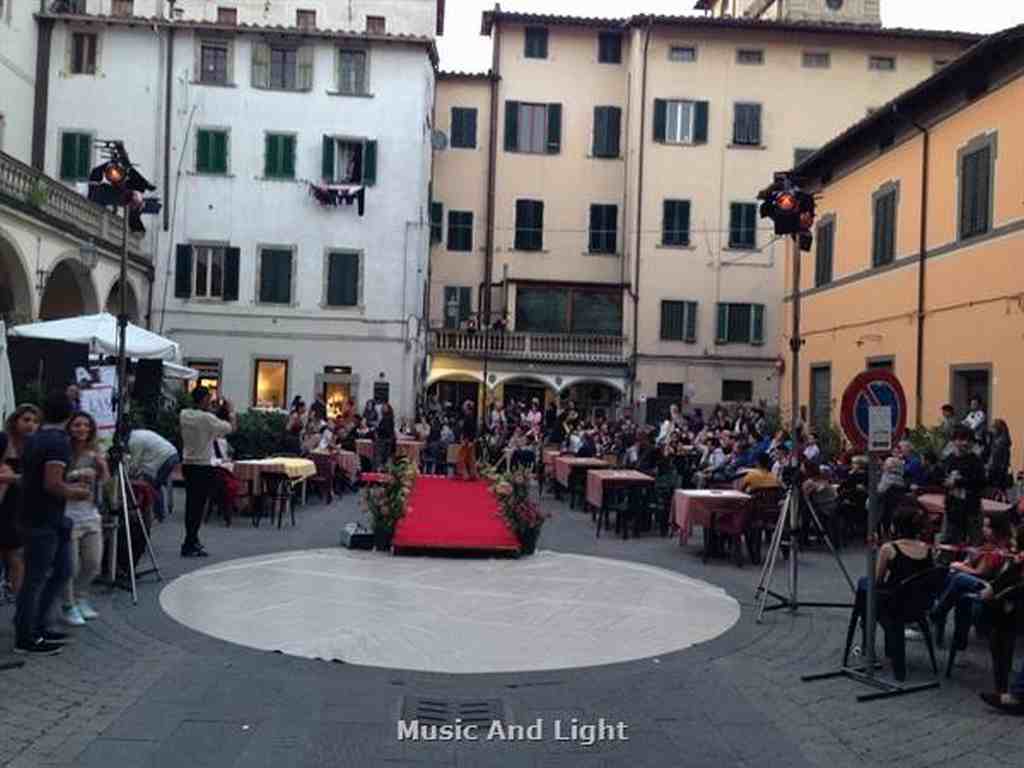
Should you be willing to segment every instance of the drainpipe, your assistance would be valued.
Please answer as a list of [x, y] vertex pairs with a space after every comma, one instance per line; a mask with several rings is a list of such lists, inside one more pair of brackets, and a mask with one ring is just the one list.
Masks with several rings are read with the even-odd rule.
[[648, 57], [653, 21], [648, 17], [646, 26], [642, 68], [640, 131], [638, 165], [638, 180], [636, 226], [634, 261], [634, 276], [632, 289], [633, 307], [633, 346], [630, 388], [630, 403], [636, 403], [636, 384], [638, 364], [638, 336], [640, 267], [640, 256], [643, 226], [644, 163], [646, 140], [646, 122]]
[[917, 335], [915, 369], [915, 424], [920, 427], [923, 423], [923, 384], [924, 362], [924, 337], [927, 245], [929, 190], [930, 131], [914, 121], [909, 122], [922, 134], [921, 205], [918, 264], [917, 317]]
[[[52, 40], [54, 20], [46, 18], [37, 18], [38, 27], [33, 116], [32, 149], [31, 154], [32, 166], [41, 172], [45, 172], [45, 158], [48, 112], [48, 95]], [[45, 7], [41, 5], [41, 11], [45, 11]]]
[[171, 206], [170, 201], [171, 124], [173, 105], [173, 77], [175, 29], [169, 26], [167, 30], [167, 42], [164, 123], [163, 191], [163, 228], [165, 232], [169, 231]]
[[496, 173], [499, 96], [501, 38], [500, 18], [501, 8], [500, 4], [495, 4], [494, 13], [491, 78], [489, 142], [487, 181], [486, 221], [483, 300], [481, 304], [481, 331], [484, 325], [489, 325], [491, 309], [491, 285], [493, 281], [493, 274], [495, 243], [494, 232], [495, 222]]

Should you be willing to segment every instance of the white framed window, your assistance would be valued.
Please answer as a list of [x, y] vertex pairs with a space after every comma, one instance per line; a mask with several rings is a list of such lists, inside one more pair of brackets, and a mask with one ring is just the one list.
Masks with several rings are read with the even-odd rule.
[[223, 298], [224, 290], [224, 272], [226, 247], [220, 246], [209, 246], [197, 245], [192, 247], [193, 259], [193, 277], [192, 296], [196, 298]]
[[894, 56], [874, 55], [869, 57], [868, 65], [870, 70], [879, 71], [895, 71], [896, 67], [896, 59]]
[[337, 50], [337, 91], [342, 94], [349, 95], [368, 95], [368, 51], [363, 49], [353, 49], [346, 48]]
[[197, 41], [195, 68], [197, 82], [208, 85], [229, 85], [233, 83], [233, 49], [231, 40], [226, 38], [214, 38]]
[[831, 65], [831, 56], [829, 52], [825, 51], [805, 51], [802, 55], [802, 66], [805, 68], [828, 69]]
[[695, 103], [690, 101], [668, 101], [666, 107], [666, 126], [665, 141], [671, 143], [689, 144], [694, 142], [695, 108]]
[[765, 54], [763, 50], [759, 49], [737, 49], [737, 63], [741, 65], [751, 65], [758, 66], [765, 64]]
[[73, 75], [95, 75], [98, 67], [99, 51], [99, 35], [94, 32], [76, 30], [72, 28], [68, 36], [67, 71]]
[[360, 184], [371, 186], [375, 184], [377, 173], [377, 142], [357, 137], [323, 136], [322, 179], [335, 184]]
[[669, 61], [680, 63], [692, 63], [697, 61], [697, 49], [693, 46], [672, 46], [669, 50]]

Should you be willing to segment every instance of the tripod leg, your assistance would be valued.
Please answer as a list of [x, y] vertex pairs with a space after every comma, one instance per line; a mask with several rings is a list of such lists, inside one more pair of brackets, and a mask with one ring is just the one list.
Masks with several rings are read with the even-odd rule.
[[788, 498], [787, 503], [783, 504], [780, 513], [763, 569], [759, 588], [758, 602], [757, 623], [761, 622], [766, 609], [769, 592], [780, 550], [786, 517], [789, 511]]
[[[775, 552], [778, 546], [778, 542], [781, 538], [780, 533], [785, 513], [782, 512], [772, 533], [768, 554], [764, 559], [759, 582], [757, 592], [766, 587], [770, 581], [770, 574], [772, 567], [770, 563], [772, 553]], [[788, 505], [783, 505], [782, 509], [785, 510]]]
[[162, 575], [155, 557], [153, 550], [152, 542], [139, 505], [134, 490], [129, 482], [127, 486], [133, 509], [135, 510], [137, 519], [140, 525], [148, 554], [154, 570], [156, 572], [158, 580], [162, 582]]
[[805, 499], [814, 524], [819, 534], [825, 542], [843, 574], [850, 587], [852, 592], [856, 593], [856, 586], [825, 528], [822, 524], [818, 515], [813, 505], [808, 499]]
[[133, 604], [137, 604], [137, 595], [135, 569], [132, 541], [130, 526], [130, 516], [127, 478], [123, 463], [119, 463], [118, 468], [119, 483], [121, 496], [123, 518], [128, 556], [129, 573]]

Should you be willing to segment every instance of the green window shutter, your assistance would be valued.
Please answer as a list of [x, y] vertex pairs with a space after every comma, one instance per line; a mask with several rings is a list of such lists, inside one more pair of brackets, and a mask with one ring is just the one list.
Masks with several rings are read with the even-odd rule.
[[661, 301], [661, 308], [660, 338], [663, 340], [672, 340], [672, 310], [673, 302], [665, 301]]
[[237, 247], [227, 247], [225, 251], [223, 292], [223, 301], [237, 301], [239, 297], [239, 280], [240, 258], [240, 249]]
[[330, 253], [328, 264], [328, 288], [327, 305], [332, 306], [354, 306], [358, 305], [359, 255], [354, 253]]
[[607, 152], [607, 141], [606, 108], [602, 107], [594, 107], [594, 125], [592, 153], [595, 157], [605, 157]]
[[260, 282], [259, 301], [265, 303], [289, 304], [291, 300], [291, 277], [292, 255], [290, 251], [276, 250], [263, 250], [260, 256]]
[[608, 157], [616, 158], [620, 156], [621, 132], [621, 109], [617, 107], [609, 107], [607, 113], [607, 128], [608, 146], [607, 144]]
[[752, 204], [744, 204], [743, 209], [744, 216], [743, 225], [746, 238], [746, 244], [752, 247], [757, 247], [757, 241], [756, 235], [757, 227], [757, 206]]
[[694, 144], [700, 144], [707, 143], [708, 139], [709, 113], [708, 102], [704, 101], [699, 101], [694, 103]]
[[270, 66], [270, 48], [268, 44], [262, 43], [256, 43], [253, 47], [252, 86], [255, 88], [269, 88]]
[[226, 174], [228, 170], [228, 133], [224, 131], [213, 132], [211, 146], [211, 159], [213, 172], [221, 174]]
[[70, 133], [62, 133], [61, 152], [61, 164], [60, 175], [62, 179], [71, 180], [77, 178], [78, 162], [77, 158], [78, 150], [78, 134]]
[[282, 165], [283, 175], [288, 178], [294, 178], [295, 174], [295, 151], [296, 141], [294, 136], [287, 136], [282, 139], [283, 164]]
[[695, 343], [697, 332], [697, 302], [689, 301], [685, 303], [685, 329], [684, 340], [689, 343]]
[[991, 148], [986, 146], [969, 155], [972, 167], [971, 172], [971, 185], [967, 192], [967, 198], [968, 226], [964, 231], [973, 236], [985, 233], [990, 229], [990, 218]]
[[308, 45], [299, 48], [296, 57], [297, 65], [296, 86], [298, 90], [311, 90], [313, 86], [314, 58], [314, 47]]
[[443, 229], [444, 207], [442, 203], [438, 202], [431, 202], [430, 207], [430, 238], [432, 243], [437, 243], [442, 241], [443, 237]]
[[372, 186], [376, 184], [378, 172], [378, 142], [375, 140], [367, 140], [364, 145], [363, 166], [363, 184], [367, 186]]
[[756, 304], [752, 308], [751, 319], [751, 343], [754, 345], [763, 345], [764, 341], [764, 313], [765, 309], [764, 305]]
[[505, 106], [505, 150], [511, 152], [518, 151], [518, 127], [519, 103], [515, 101], [506, 101]]
[[667, 101], [660, 99], [655, 99], [654, 105], [653, 134], [654, 141], [663, 143], [666, 139], [667, 117]]
[[210, 172], [212, 164], [211, 155], [211, 131], [199, 130], [197, 134], [197, 155], [196, 168], [197, 172]]
[[719, 303], [717, 307], [717, 319], [716, 344], [723, 344], [727, 343], [728, 337], [728, 321], [729, 305], [725, 303]]
[[333, 137], [324, 135], [322, 141], [322, 162], [321, 175], [323, 180], [327, 182], [333, 182], [335, 177], [335, 140]]
[[91, 151], [92, 137], [88, 134], [78, 134], [78, 147], [77, 158], [78, 174], [77, 178], [82, 179], [88, 179], [91, 172]]
[[458, 290], [459, 312], [459, 320], [460, 324], [468, 320], [472, 311], [472, 301], [471, 288], [467, 287], [460, 287]]
[[562, 109], [561, 104], [549, 104], [547, 107], [547, 141], [546, 150], [547, 154], [559, 154], [561, 146], [562, 125], [561, 127]]
[[175, 298], [179, 298], [186, 299], [191, 297], [192, 291], [192, 247], [186, 244], [176, 245], [176, 259], [174, 291]]
[[268, 134], [265, 138], [264, 176], [269, 178], [279, 175], [277, 163], [277, 136]]
[[733, 203], [730, 206], [729, 229], [730, 227], [729, 238], [729, 247], [736, 247], [742, 243], [742, 222], [743, 216], [741, 204]]

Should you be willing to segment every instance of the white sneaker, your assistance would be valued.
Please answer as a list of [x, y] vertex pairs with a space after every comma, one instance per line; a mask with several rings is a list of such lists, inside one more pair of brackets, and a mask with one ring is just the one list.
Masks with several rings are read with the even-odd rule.
[[85, 626], [85, 620], [76, 604], [68, 606], [64, 606], [61, 611], [61, 622], [69, 626]]
[[88, 600], [80, 599], [76, 605], [81, 616], [86, 622], [97, 619], [101, 616], [94, 608]]

